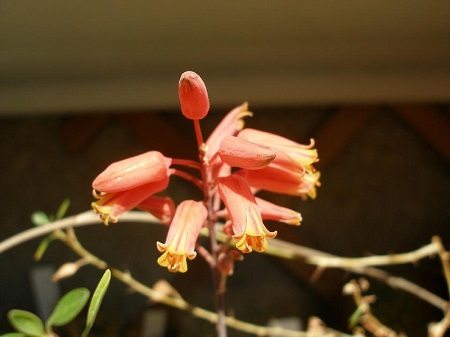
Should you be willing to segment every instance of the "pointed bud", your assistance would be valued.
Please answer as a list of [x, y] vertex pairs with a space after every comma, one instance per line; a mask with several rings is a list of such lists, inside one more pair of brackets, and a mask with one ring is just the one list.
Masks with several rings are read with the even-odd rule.
[[239, 138], [232, 136], [228, 136], [222, 140], [218, 153], [222, 160], [224, 162], [233, 167], [238, 167], [252, 170], [261, 169], [269, 165], [276, 157], [276, 152], [270, 147], [258, 144]]
[[198, 120], [204, 118], [207, 114], [210, 107], [208, 95], [206, 87], [203, 81], [199, 75], [191, 71], [187, 71], [182, 74], [179, 81], [178, 91], [182, 113], [187, 119]]

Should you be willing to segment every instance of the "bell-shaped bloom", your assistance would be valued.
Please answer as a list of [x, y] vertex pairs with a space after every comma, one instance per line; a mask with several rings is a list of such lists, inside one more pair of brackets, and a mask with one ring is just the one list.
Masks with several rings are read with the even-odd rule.
[[106, 226], [110, 222], [115, 223], [118, 221], [118, 217], [135, 208], [138, 208], [140, 204], [154, 194], [162, 191], [166, 189], [170, 179], [166, 177], [163, 179], [158, 181], [145, 184], [128, 190], [116, 192], [106, 193], [99, 192], [94, 189], [93, 193], [94, 197], [98, 198], [98, 201], [92, 203], [91, 205], [95, 212], [99, 214], [101, 219]]
[[105, 193], [110, 193], [129, 190], [142, 185], [162, 180], [168, 176], [168, 168], [171, 164], [171, 159], [164, 157], [159, 151], [150, 151], [145, 153], [116, 162], [110, 165], [99, 175], [95, 179], [92, 184], [94, 190]]
[[248, 253], [254, 250], [259, 252], [263, 252], [268, 248], [267, 238], [274, 238], [278, 232], [270, 232], [264, 225], [261, 216], [260, 209], [257, 204], [254, 196], [246, 181], [242, 177], [235, 175], [231, 175], [220, 179], [218, 186], [218, 190], [221, 198], [224, 203], [231, 221], [233, 232], [233, 238], [237, 241], [236, 248], [244, 253]]
[[162, 191], [167, 188], [169, 181], [169, 167], [171, 163], [171, 159], [163, 156], [160, 152], [155, 151], [151, 151], [140, 155], [116, 162], [108, 166], [93, 182], [93, 196], [100, 200], [91, 204], [95, 212], [100, 214], [100, 217], [106, 225], [110, 222], [117, 222], [119, 216], [137, 207], [143, 202], [154, 194]]
[[173, 201], [170, 197], [156, 196], [151, 196], [145, 200], [138, 205], [138, 208], [144, 211], [148, 212], [156, 217], [161, 220], [162, 223], [168, 224], [171, 222], [175, 212], [175, 207]]
[[248, 109], [248, 104], [244, 103], [230, 111], [221, 121], [213, 131], [206, 141], [206, 153], [205, 155], [208, 162], [216, 155], [219, 149], [222, 140], [228, 136], [232, 136], [237, 134], [244, 126], [244, 122], [243, 118], [249, 116], [253, 115]]
[[312, 164], [318, 161], [318, 157], [317, 150], [313, 148], [315, 143], [312, 139], [309, 145], [304, 145], [300, 144], [281, 136], [267, 132], [249, 128], [240, 131], [238, 137], [260, 144], [269, 144], [277, 153], [282, 152], [294, 160], [297, 164], [302, 166], [306, 170], [312, 172], [314, 171]]
[[291, 225], [295, 225], [299, 226], [302, 220], [301, 214], [295, 211], [288, 208], [277, 205], [265, 200], [258, 197], [255, 197], [256, 202], [259, 207], [261, 211], [261, 215], [263, 220], [273, 220]]
[[305, 200], [308, 196], [313, 199], [316, 197], [316, 187], [321, 185], [319, 181], [320, 176], [320, 172], [304, 172], [304, 174], [297, 174], [294, 172], [290, 172], [277, 169], [269, 166], [260, 170], [240, 170], [237, 174], [245, 178], [245, 179], [252, 188], [264, 190], [286, 195], [299, 196]]
[[191, 260], [196, 257], [195, 246], [200, 230], [207, 218], [207, 210], [203, 203], [191, 200], [185, 200], [179, 204], [177, 208], [171, 224], [168, 233], [165, 243], [157, 242], [157, 248], [162, 254], [157, 261], [160, 266], [165, 267], [171, 272], [186, 272], [188, 268], [187, 265], [187, 259]]
[[187, 71], [181, 75], [178, 86], [178, 91], [181, 108], [183, 114], [187, 119], [198, 120], [204, 118], [208, 113], [210, 106], [207, 90], [203, 81], [199, 75], [192, 71]]
[[275, 151], [270, 147], [258, 144], [232, 136], [228, 136], [222, 140], [218, 153], [223, 162], [224, 162], [232, 167], [237, 167], [251, 170], [264, 168], [270, 164], [275, 159], [276, 155]]

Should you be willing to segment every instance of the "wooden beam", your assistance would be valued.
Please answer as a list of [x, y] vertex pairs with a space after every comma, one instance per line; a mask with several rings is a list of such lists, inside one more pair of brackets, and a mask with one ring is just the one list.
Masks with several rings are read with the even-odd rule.
[[104, 126], [109, 121], [109, 116], [105, 114], [98, 114], [100, 115], [81, 116], [77, 116], [66, 119], [62, 124], [59, 131], [62, 141], [69, 151], [76, 152], [87, 146], [89, 143]]
[[375, 111], [377, 107], [373, 106], [348, 106], [341, 108], [328, 118], [325, 124], [320, 129], [314, 138], [316, 142], [320, 160], [316, 165], [319, 170], [321, 170], [332, 162], [360, 130]]
[[422, 136], [449, 164], [450, 162], [450, 122], [449, 118], [433, 107], [429, 105], [397, 105], [394, 109], [397, 113], [400, 116]]

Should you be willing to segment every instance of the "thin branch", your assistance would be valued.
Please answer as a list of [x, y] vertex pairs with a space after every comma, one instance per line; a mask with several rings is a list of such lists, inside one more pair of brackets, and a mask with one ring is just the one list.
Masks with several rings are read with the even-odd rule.
[[311, 264], [316, 265], [319, 267], [333, 268], [350, 269], [355, 269], [364, 267], [388, 265], [414, 263], [424, 258], [438, 254], [439, 248], [435, 242], [431, 242], [431, 243], [416, 250], [410, 252], [398, 254], [383, 255], [353, 258], [349, 258], [334, 256], [335, 257], [321, 256], [308, 256], [305, 262]]
[[[92, 211], [87, 211], [82, 213], [59, 220], [54, 221], [45, 225], [42, 225], [38, 227], [34, 227], [12, 236], [0, 242], [0, 254], [12, 248], [30, 240], [49, 234], [59, 229], [63, 229], [71, 227], [78, 227], [92, 225], [100, 225], [98, 216]], [[120, 218], [122, 221], [135, 222], [141, 222], [160, 223], [160, 221], [155, 217], [147, 213], [141, 212], [131, 212]]]
[[[190, 304], [180, 297], [169, 296], [146, 286], [132, 277], [131, 274], [112, 267], [102, 260], [95, 256], [84, 248], [76, 238], [76, 236], [70, 236], [62, 231], [57, 231], [55, 234], [57, 238], [63, 242], [76, 253], [81, 257], [87, 260], [92, 265], [101, 270], [110, 269], [113, 276], [128, 286], [135, 291], [147, 297], [152, 301], [161, 303], [190, 313], [194, 316], [203, 319], [212, 323], [217, 323], [219, 316], [218, 314]], [[226, 325], [231, 328], [260, 336], [276, 335], [283, 337], [317, 337], [317, 335], [302, 331], [297, 331], [289, 330], [279, 327], [267, 327], [253, 324], [228, 316], [223, 318]], [[330, 329], [329, 330], [333, 332], [333, 336], [340, 337], [350, 337], [350, 335]]]
[[[365, 275], [379, 280], [394, 288], [400, 289], [409, 293], [421, 299], [439, 309], [445, 312], [450, 308], [449, 302], [429, 291], [403, 278], [393, 276], [383, 270], [371, 267], [359, 266], [348, 266], [342, 268], [360, 275]], [[71, 227], [75, 227], [99, 224], [98, 217], [93, 211], [88, 211], [77, 215], [58, 220], [43, 226], [33, 228], [17, 234], [1, 242], [0, 243], [0, 254], [20, 244], [35, 238], [51, 233], [56, 230]], [[290, 259], [298, 258], [297, 259], [305, 260], [312, 256], [336, 258], [336, 256], [317, 250], [276, 239], [272, 239], [266, 253], [278, 257]], [[159, 220], [148, 213], [133, 211], [122, 216], [120, 222], [142, 222], [160, 224]], [[220, 241], [230, 240], [229, 238], [219, 231], [216, 238]], [[447, 262], [444, 266], [445, 276], [450, 278], [450, 268]], [[207, 235], [207, 230], [202, 233]]]

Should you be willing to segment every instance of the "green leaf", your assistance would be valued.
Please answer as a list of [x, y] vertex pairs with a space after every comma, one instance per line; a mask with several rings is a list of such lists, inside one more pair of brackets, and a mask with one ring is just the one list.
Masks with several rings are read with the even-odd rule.
[[352, 314], [348, 320], [349, 322], [349, 328], [353, 328], [357, 325], [359, 321], [361, 316], [363, 313], [362, 309], [359, 306]]
[[32, 212], [31, 221], [37, 226], [41, 226], [46, 224], [50, 222], [50, 220], [47, 214], [41, 211], [37, 211], [33, 213]]
[[7, 316], [10, 323], [17, 331], [23, 333], [28, 336], [35, 337], [39, 337], [45, 334], [44, 324], [39, 317], [32, 313], [24, 310], [14, 309], [8, 312]]
[[61, 204], [58, 209], [56, 214], [55, 217], [56, 220], [61, 219], [63, 218], [67, 211], [70, 205], [70, 201], [69, 199], [65, 199]]
[[0, 335], [0, 337], [28, 337], [24, 334], [19, 332], [14, 332], [12, 333], [8, 333]]
[[50, 243], [55, 239], [53, 235], [50, 235], [46, 237], [41, 241], [36, 250], [34, 256], [35, 261], [40, 261], [40, 260], [46, 251]]
[[110, 282], [111, 277], [111, 273], [108, 268], [103, 275], [96, 288], [92, 297], [89, 307], [86, 322], [86, 327], [83, 332], [82, 337], [87, 337], [93, 325], [99, 310], [101, 304]]
[[49, 331], [51, 326], [60, 326], [64, 325], [68, 323], [76, 317], [84, 307], [87, 302], [89, 298], [90, 293], [88, 289], [84, 288], [77, 288], [70, 291], [63, 296], [57, 303], [46, 323], [47, 330]]

